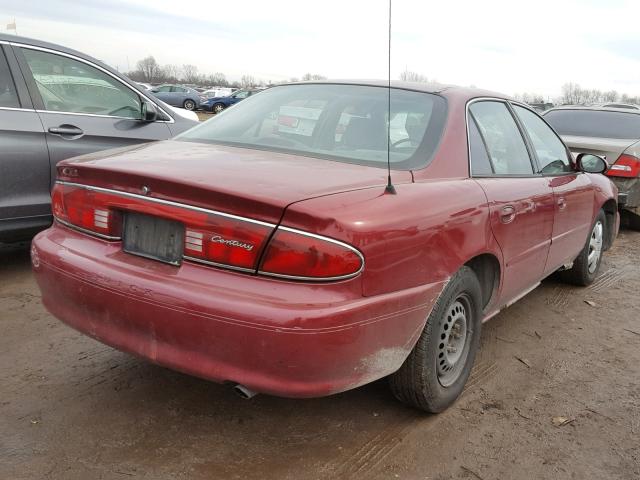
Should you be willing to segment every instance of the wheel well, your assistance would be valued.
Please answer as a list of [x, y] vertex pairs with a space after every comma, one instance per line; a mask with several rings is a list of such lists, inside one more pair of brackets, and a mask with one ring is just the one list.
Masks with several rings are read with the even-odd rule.
[[483, 298], [483, 308], [487, 307], [498, 288], [500, 280], [500, 265], [498, 260], [493, 254], [482, 254], [468, 261], [465, 265], [471, 268], [477, 276], [481, 286]]
[[603, 204], [602, 209], [605, 213], [607, 233], [606, 237], [605, 250], [609, 249], [613, 243], [614, 238], [615, 234], [615, 216], [617, 212], [617, 204], [615, 200], [609, 199]]

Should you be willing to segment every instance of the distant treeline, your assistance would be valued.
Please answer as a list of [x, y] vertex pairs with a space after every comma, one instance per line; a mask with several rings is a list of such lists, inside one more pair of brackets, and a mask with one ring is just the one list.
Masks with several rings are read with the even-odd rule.
[[[640, 104], [640, 96], [633, 96], [623, 93], [621, 94], [615, 90], [604, 91], [596, 89], [590, 89], [582, 88], [579, 84], [570, 82], [563, 85], [561, 89], [563, 95], [553, 99], [553, 103], [558, 104], [581, 105], [616, 102], [631, 104]], [[526, 103], [544, 103], [548, 100], [544, 95], [532, 93], [515, 94], [516, 98]]]
[[[273, 83], [271, 80], [258, 79], [251, 75], [243, 75], [239, 81], [229, 81], [224, 73], [218, 72], [211, 74], [200, 73], [195, 65], [187, 64], [180, 66], [172, 64], [160, 65], [153, 56], [149, 56], [137, 62], [135, 70], [125, 73], [129, 78], [134, 81], [153, 84], [170, 83], [180, 83], [191, 84], [201, 86], [210, 86], [244, 88], [262, 85], [267, 85]], [[299, 79], [294, 77], [287, 80], [293, 82], [300, 80], [320, 80], [327, 77], [317, 74], [306, 73]]]

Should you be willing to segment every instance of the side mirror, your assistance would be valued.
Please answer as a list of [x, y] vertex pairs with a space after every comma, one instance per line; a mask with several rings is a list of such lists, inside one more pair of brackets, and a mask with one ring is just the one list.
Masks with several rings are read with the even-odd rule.
[[158, 111], [156, 107], [153, 103], [147, 101], [143, 101], [141, 107], [141, 120], [145, 122], [155, 122], [158, 118]]
[[583, 172], [590, 173], [604, 173], [608, 170], [609, 166], [606, 160], [602, 157], [595, 155], [586, 153], [582, 153], [577, 156], [576, 161], [576, 165], [578, 170]]

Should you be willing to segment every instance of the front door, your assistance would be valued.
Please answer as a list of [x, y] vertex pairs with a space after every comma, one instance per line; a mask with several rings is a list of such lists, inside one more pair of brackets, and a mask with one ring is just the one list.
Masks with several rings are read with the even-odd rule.
[[[16, 61], [8, 47], [0, 44], [0, 234], [19, 228], [26, 228], [45, 225], [50, 221], [50, 196], [49, 192], [50, 172], [49, 157], [43, 127], [37, 113], [33, 109], [27, 94], [25, 86], [20, 77]], [[9, 62], [13, 68], [9, 69]], [[19, 94], [19, 88], [23, 93]]]
[[507, 303], [537, 284], [544, 277], [544, 268], [550, 246], [553, 225], [554, 207], [553, 191], [546, 179], [536, 174], [527, 146], [507, 102], [483, 100], [470, 104], [468, 122], [470, 149], [471, 173], [474, 179], [484, 190], [488, 201], [492, 232], [502, 251], [504, 267], [503, 282], [500, 295], [501, 304]]
[[571, 163], [570, 154], [564, 144], [557, 135], [537, 114], [522, 106], [514, 105], [514, 110], [520, 119], [530, 140], [536, 155], [539, 171], [548, 181], [554, 193], [555, 209], [551, 246], [545, 269], [546, 274], [550, 274], [566, 263], [572, 261], [584, 246], [591, 230], [595, 198], [593, 187], [588, 174], [576, 172]]
[[165, 121], [147, 122], [141, 121], [141, 98], [137, 92], [106, 72], [80, 59], [75, 59], [68, 56], [21, 46], [16, 52], [46, 133], [46, 139], [50, 155], [53, 181], [56, 175], [55, 166], [60, 160], [100, 150], [168, 138], [172, 135]]

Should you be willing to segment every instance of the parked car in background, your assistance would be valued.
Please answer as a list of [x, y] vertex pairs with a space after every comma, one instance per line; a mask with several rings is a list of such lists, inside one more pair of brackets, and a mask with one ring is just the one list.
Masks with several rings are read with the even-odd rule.
[[0, 34], [0, 242], [9, 242], [27, 238], [52, 223], [50, 190], [56, 177], [56, 164], [66, 158], [105, 149], [169, 138], [191, 127], [197, 123], [173, 112], [169, 106], [147, 94], [136, 84], [109, 67], [86, 55], [63, 47], [32, 39]]
[[229, 95], [205, 99], [200, 105], [201, 109], [215, 113], [219, 113], [225, 109], [239, 102], [260, 91], [255, 89], [252, 90], [246, 89], [244, 90], [239, 90]]
[[149, 90], [152, 94], [161, 100], [170, 105], [192, 111], [197, 109], [201, 102], [205, 99], [199, 92], [192, 88], [178, 85], [162, 85]]
[[[598, 274], [603, 252], [611, 246], [619, 226], [615, 186], [604, 175], [606, 161], [585, 153], [574, 161], [561, 139], [532, 109], [500, 95], [480, 90], [400, 82], [387, 89], [386, 82], [333, 82], [275, 86], [169, 141], [77, 158], [60, 164], [53, 196], [56, 223], [32, 242], [32, 262], [45, 307], [62, 321], [109, 345], [183, 372], [234, 385], [245, 398], [261, 392], [289, 397], [311, 397], [335, 394], [389, 375], [392, 392], [403, 402], [430, 412], [441, 412], [461, 394], [472, 367], [480, 341], [482, 323], [536, 287], [543, 278], [561, 269], [562, 278], [577, 285], [591, 284]], [[389, 160], [393, 187], [387, 186]]]
[[616, 103], [607, 103], [600, 106], [607, 108], [616, 108], [625, 109], [640, 110], [640, 106], [634, 104]]
[[636, 230], [640, 230], [640, 110], [624, 108], [567, 106], [551, 109], [544, 114], [544, 118], [562, 137], [571, 150], [576, 154], [585, 152], [603, 156], [610, 165], [607, 174], [619, 189], [618, 205], [623, 209], [623, 220], [626, 225]]
[[212, 89], [206, 90], [201, 95], [207, 99], [218, 97], [225, 97], [231, 95], [234, 91], [234, 89], [230, 88], [216, 88]]
[[151, 84], [140, 82], [134, 82], [144, 90], [150, 90], [153, 88], [154, 88]]

